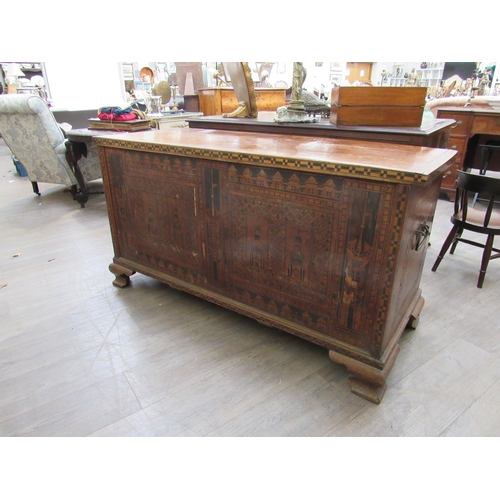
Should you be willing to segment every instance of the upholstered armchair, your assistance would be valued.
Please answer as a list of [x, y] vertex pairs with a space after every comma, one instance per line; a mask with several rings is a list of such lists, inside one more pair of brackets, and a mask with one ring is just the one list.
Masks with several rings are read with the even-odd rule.
[[35, 194], [40, 195], [38, 182], [61, 184], [71, 188], [72, 196], [83, 208], [88, 198], [87, 182], [101, 178], [100, 166], [98, 160], [91, 162], [86, 162], [80, 167], [74, 159], [70, 145], [62, 129], [57, 123], [47, 104], [39, 96], [28, 94], [0, 95], [0, 133], [4, 141], [11, 151], [23, 165], [32, 184]]

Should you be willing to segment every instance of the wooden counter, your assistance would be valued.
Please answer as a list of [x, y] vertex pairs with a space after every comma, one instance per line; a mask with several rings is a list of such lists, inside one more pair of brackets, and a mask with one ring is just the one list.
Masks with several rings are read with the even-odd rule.
[[96, 138], [100, 155], [115, 256], [110, 266], [116, 286], [124, 287], [136, 271], [327, 348], [333, 361], [345, 365], [352, 374], [352, 392], [379, 404], [386, 388], [386, 380], [399, 351], [399, 339], [407, 324], [415, 326], [424, 303], [419, 286], [427, 245], [425, 235], [432, 225], [442, 172], [452, 163], [455, 153], [447, 150], [356, 141], [205, 130], [177, 129]]

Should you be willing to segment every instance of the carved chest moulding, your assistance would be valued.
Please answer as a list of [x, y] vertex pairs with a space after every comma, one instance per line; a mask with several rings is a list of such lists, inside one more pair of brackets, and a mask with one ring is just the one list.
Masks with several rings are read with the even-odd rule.
[[385, 391], [387, 378], [399, 351], [398, 340], [407, 325], [415, 327], [424, 302], [419, 285], [427, 245], [423, 243], [431, 228], [443, 169], [453, 162], [454, 151], [348, 140], [204, 130], [178, 129], [97, 138], [115, 255], [110, 266], [116, 286], [125, 287], [135, 271], [153, 277], [165, 283], [327, 348], [333, 361], [345, 365], [351, 374], [351, 391], [378, 404]]

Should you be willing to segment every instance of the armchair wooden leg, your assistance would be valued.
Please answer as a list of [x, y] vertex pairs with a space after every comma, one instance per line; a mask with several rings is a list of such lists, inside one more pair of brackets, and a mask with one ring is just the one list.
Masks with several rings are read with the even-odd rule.
[[85, 208], [85, 204], [88, 200], [88, 192], [87, 187], [84, 180], [83, 175], [75, 158], [71, 145], [68, 142], [66, 145], [66, 159], [68, 164], [72, 170], [77, 180], [79, 189], [73, 194], [73, 198], [80, 204], [81, 208]]
[[38, 195], [39, 197], [40, 195], [38, 184], [37, 182], [32, 182], [32, 186], [34, 193]]
[[477, 287], [482, 288], [487, 268], [490, 258], [493, 246], [494, 236], [489, 234], [488, 236], [483, 254], [480, 271], [478, 279]]
[[459, 228], [455, 236], [451, 246], [450, 253], [450, 254], [454, 254], [456, 248], [459, 241], [459, 239], [462, 235], [463, 233], [463, 229], [461, 228]]
[[75, 199], [80, 204], [81, 208], [85, 208], [85, 205], [88, 200], [88, 193], [86, 188], [84, 188], [77, 192]]
[[432, 268], [432, 270], [434, 273], [437, 269], [440, 263], [444, 257], [450, 246], [453, 242], [456, 235], [459, 229], [458, 227], [454, 226], [453, 227], [445, 241], [435, 262]]

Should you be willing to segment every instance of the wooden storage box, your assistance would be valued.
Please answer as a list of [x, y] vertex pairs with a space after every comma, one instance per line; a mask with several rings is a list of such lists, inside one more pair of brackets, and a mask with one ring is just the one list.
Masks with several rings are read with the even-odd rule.
[[337, 87], [332, 89], [330, 122], [338, 126], [375, 126], [398, 127], [420, 127], [426, 100], [427, 87]]

